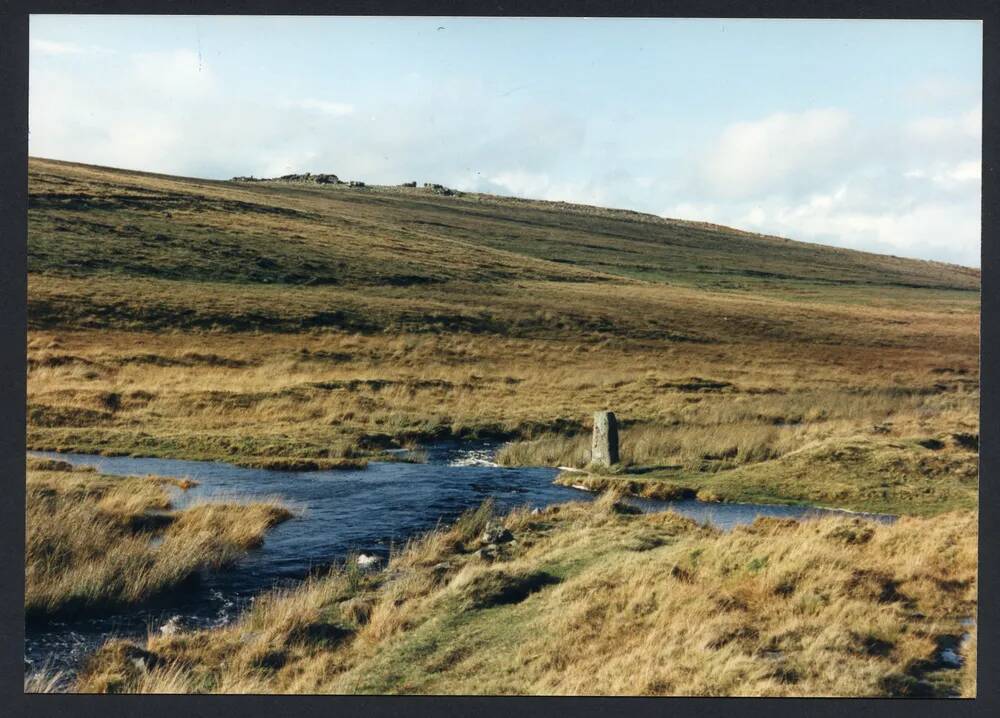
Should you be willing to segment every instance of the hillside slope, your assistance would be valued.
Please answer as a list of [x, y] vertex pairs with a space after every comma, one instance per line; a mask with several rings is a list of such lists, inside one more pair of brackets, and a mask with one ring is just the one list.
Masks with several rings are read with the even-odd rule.
[[[29, 162], [29, 443], [30, 447], [223, 459], [263, 465], [289, 459], [325, 463], [444, 437], [495, 435], [528, 441], [508, 451], [509, 462], [585, 464], [586, 420], [592, 410], [612, 407], [624, 419], [623, 450], [628, 471], [706, 473], [768, 461], [819, 441], [823, 453], [847, 442], [890, 452], [885, 442], [932, 439], [961, 453], [960, 464], [975, 458], [947, 435], [978, 435], [979, 270], [843, 250], [619, 210], [467, 194], [443, 196], [422, 188], [321, 186], [196, 180], [33, 159]], [[963, 507], [974, 501], [975, 484], [950, 461], [915, 463], [962, 485], [948, 501]], [[894, 507], [897, 494], [874, 470], [856, 495], [837, 499], [856, 508], [878, 493], [881, 507]], [[800, 500], [814, 492], [800, 486], [788, 495]]]
[[[393, 187], [306, 186], [271, 183], [211, 182], [115, 170], [44, 160], [31, 160], [30, 180], [34, 246], [32, 268], [88, 273], [105, 270], [175, 279], [243, 280], [290, 284], [407, 285], [460, 280], [507, 279], [598, 280], [594, 273], [712, 287], [751, 288], [821, 284], [979, 289], [980, 271], [945, 264], [890, 257], [753, 234], [715, 225], [674, 220], [619, 210], [473, 194], [445, 197], [424, 189]], [[88, 257], [66, 256], [68, 239], [86, 242]]]

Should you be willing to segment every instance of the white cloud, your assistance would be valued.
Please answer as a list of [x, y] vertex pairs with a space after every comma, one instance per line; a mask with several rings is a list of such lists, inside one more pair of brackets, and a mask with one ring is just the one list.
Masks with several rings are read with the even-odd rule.
[[202, 61], [201, 54], [185, 48], [172, 51], [138, 53], [131, 56], [129, 70], [130, 92], [139, 92], [139, 97], [132, 96], [128, 104], [140, 110], [147, 105], [141, 100], [152, 100], [157, 97], [163, 102], [177, 103], [182, 100], [201, 99], [218, 91], [218, 82], [209, 65]]
[[672, 217], [710, 221], [755, 231], [839, 246], [974, 265], [979, 265], [981, 176], [980, 146], [981, 106], [964, 111], [911, 118], [894, 127], [864, 126], [839, 109], [777, 114], [730, 125], [690, 160], [697, 168], [677, 188], [675, 203], [662, 214]]
[[92, 54], [114, 54], [113, 50], [99, 46], [93, 45], [83, 46], [75, 43], [59, 42], [47, 40], [39, 38], [32, 38], [29, 43], [31, 52], [43, 55], [58, 56]]
[[908, 179], [929, 181], [942, 188], [949, 189], [960, 189], [970, 185], [981, 185], [981, 160], [965, 160], [956, 164], [938, 163], [935, 167], [928, 169], [913, 169], [905, 172], [904, 177]]
[[762, 218], [755, 229], [779, 232], [784, 235], [823, 240], [840, 246], [912, 256], [917, 254], [965, 264], [978, 264], [980, 223], [976, 203], [925, 202], [914, 206], [888, 207], [877, 213], [853, 210], [844, 204], [845, 192], [841, 190], [831, 195], [816, 195], [799, 204], [775, 208], [772, 214]]
[[982, 109], [978, 107], [958, 115], [935, 116], [921, 117], [911, 121], [904, 126], [904, 131], [909, 139], [927, 143], [950, 143], [969, 139], [977, 140], [981, 137]]
[[473, 191], [481, 191], [527, 198], [555, 201], [564, 201], [596, 205], [608, 202], [607, 188], [588, 182], [572, 182], [553, 178], [547, 173], [537, 173], [517, 169], [500, 172], [482, 180], [460, 181], [455, 184], [457, 188]]
[[[978, 267], [980, 247], [980, 221], [978, 188], [955, 195], [936, 195], [932, 192], [919, 196], [915, 193], [881, 197], [879, 182], [847, 182], [800, 197], [770, 196], [749, 202], [690, 205], [681, 204], [668, 208], [663, 216], [716, 222], [752, 231], [842, 247], [913, 257], [929, 258]], [[973, 168], [956, 166], [954, 172], [973, 172]], [[922, 178], [931, 184], [935, 181], [933, 177]]]
[[727, 127], [704, 159], [703, 176], [708, 187], [718, 195], [736, 198], [752, 196], [795, 183], [824, 170], [841, 155], [843, 143], [847, 140], [851, 122], [850, 114], [838, 109], [818, 109], [797, 113], [776, 113], [760, 120], [736, 123]]
[[313, 110], [329, 116], [338, 117], [349, 115], [355, 113], [355, 107], [347, 103], [308, 98], [295, 103], [300, 107], [307, 110]]
[[[981, 164], [981, 107], [971, 102], [964, 111], [925, 108], [892, 126], [879, 127], [836, 107], [774, 113], [729, 124], [682, 156], [661, 140], [662, 126], [630, 124], [622, 115], [602, 118], [560, 107], [527, 93], [499, 93], [482, 78], [441, 77], [376, 100], [307, 92], [292, 99], [261, 89], [249, 95], [231, 91], [206, 58], [191, 49], [91, 57], [71, 47], [34, 39], [30, 94], [30, 150], [33, 155], [202, 177], [270, 176], [294, 172], [332, 172], [345, 179], [392, 183], [408, 180], [438, 182], [461, 189], [652, 211], [677, 218], [718, 223], [810, 241], [978, 265]], [[73, 60], [33, 61], [38, 57], [60, 54]]]
[[981, 164], [981, 160], [969, 160], [960, 163], [952, 168], [946, 175], [949, 179], [958, 182], [973, 182], [980, 183], [982, 177]]
[[924, 105], [937, 105], [944, 106], [958, 102], [963, 102], [978, 96], [979, 84], [964, 78], [948, 75], [936, 74], [927, 76], [913, 82], [904, 88], [902, 94], [904, 98], [912, 102]]

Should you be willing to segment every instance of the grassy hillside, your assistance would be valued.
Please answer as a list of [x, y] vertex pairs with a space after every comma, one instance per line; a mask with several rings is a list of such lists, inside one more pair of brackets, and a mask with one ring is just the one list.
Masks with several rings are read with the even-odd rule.
[[[976, 505], [975, 452], [953, 436], [978, 441], [979, 270], [849, 251], [623, 211], [477, 195], [443, 196], [421, 188], [314, 186], [193, 180], [32, 159], [29, 166], [29, 447], [229, 460], [252, 464], [291, 462], [348, 466], [385, 449], [450, 436], [500, 435], [515, 440], [504, 454], [509, 463], [586, 464], [587, 420], [594, 409], [613, 408], [623, 420], [624, 473], [711, 488], [717, 497], [809, 501], [924, 513]], [[803, 458], [850, 450], [864, 468], [857, 490], [831, 491]]]
[[[975, 639], [960, 641], [976, 611], [979, 271], [960, 267], [859, 253], [618, 210], [407, 188], [208, 182], [31, 159], [29, 222], [28, 444], [30, 448], [211, 459], [278, 468], [357, 466], [389, 449], [448, 437], [505, 436], [502, 463], [588, 467], [589, 416], [597, 409], [613, 408], [622, 422], [622, 463], [601, 474], [568, 473], [559, 480], [612, 492], [599, 501], [493, 518], [489, 505], [407, 546], [381, 571], [363, 573], [354, 565], [256, 601], [237, 623], [220, 629], [153, 636], [143, 645], [112, 640], [87, 661], [73, 688], [85, 691], [949, 696], [975, 694]], [[71, 540], [102, 546], [128, 532], [128, 511], [74, 533], [81, 509], [68, 499], [85, 483], [93, 489], [89, 507], [120, 503], [134, 513], [163, 498], [155, 484], [34, 467], [29, 477], [29, 518], [36, 537], [64, 547], [62, 565], [32, 561], [29, 602], [44, 614], [66, 605], [136, 600], [190, 569], [149, 558], [150, 532], [132, 537], [134, 559], [154, 567], [122, 585], [77, 580], [116, 567]], [[806, 503], [909, 514], [890, 527], [858, 519], [759, 522], [725, 534], [670, 514], [634, 515], [616, 499], [620, 492], [662, 497]], [[176, 516], [163, 540], [208, 542], [178, 553], [197, 563], [235, 555], [281, 516], [266, 506], [247, 536], [237, 526], [243, 514]], [[27, 690], [47, 690], [59, 683], [42, 674], [26, 678]], [[946, 648], [961, 656], [960, 668], [941, 659]], [[501, 521], [514, 540], [495, 539]]]

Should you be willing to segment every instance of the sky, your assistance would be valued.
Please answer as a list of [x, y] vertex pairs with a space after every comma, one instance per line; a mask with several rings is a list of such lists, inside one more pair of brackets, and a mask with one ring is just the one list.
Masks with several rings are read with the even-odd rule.
[[843, 247], [973, 266], [980, 265], [982, 25], [979, 21], [536, 19], [33, 15], [30, 20], [29, 153], [34, 156], [206, 178], [325, 172], [370, 183], [435, 182], [463, 190], [618, 207]]

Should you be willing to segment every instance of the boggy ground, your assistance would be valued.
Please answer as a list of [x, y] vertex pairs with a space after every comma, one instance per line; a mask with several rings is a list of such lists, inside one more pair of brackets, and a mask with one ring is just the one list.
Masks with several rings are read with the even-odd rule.
[[[386, 335], [317, 330], [297, 333], [163, 332], [108, 330], [32, 330], [29, 345], [29, 448], [224, 460], [249, 465], [295, 468], [356, 466], [387, 449], [454, 437], [498, 436], [514, 440], [499, 456], [501, 463], [585, 466], [589, 458], [589, 421], [592, 410], [610, 406], [622, 420], [623, 471], [637, 480], [711, 490], [719, 499], [821, 502], [858, 510], [923, 513], [976, 506], [978, 434], [978, 372], [974, 353], [975, 313], [924, 318], [927, 328], [941, 333], [926, 348], [743, 341], [703, 345], [657, 340], [580, 341], [451, 333]], [[885, 331], [883, 341], [908, 341]]]
[[[612, 408], [622, 421], [623, 463], [606, 475], [570, 478], [648, 495], [697, 495], [706, 500], [793, 501], [914, 515], [886, 527], [833, 518], [803, 524], [767, 521], [723, 535], [671, 515], [631, 516], [608, 501], [505, 519], [517, 541], [500, 546], [494, 564], [473, 554], [488, 511], [417, 543], [376, 575], [349, 570], [258, 601], [237, 625], [214, 632], [152, 638], [146, 647], [111, 642], [89, 663], [76, 685], [79, 690], [606, 693], [761, 695], [973, 695], [975, 637], [963, 646], [964, 668], [947, 670], [935, 656], [963, 633], [958, 620], [975, 614], [980, 275], [978, 270], [843, 250], [624, 211], [476, 195], [442, 196], [422, 189], [321, 187], [194, 180], [33, 159], [29, 163], [28, 448], [221, 460], [279, 468], [356, 466], [386, 450], [445, 438], [504, 437], [503, 463], [585, 466], [590, 413]], [[127, 596], [106, 574], [81, 594], [54, 573], [35, 586], [60, 586], [31, 605], [59, 604], [61, 595]], [[111, 522], [82, 544], [117, 545], [123, 528]], [[126, 493], [142, 512], [150, 484], [132, 483]], [[44, 506], [29, 481], [29, 517]], [[56, 685], [43, 676], [29, 679], [36, 690]]]
[[[384, 571], [366, 574], [352, 567], [260, 599], [236, 624], [223, 629], [151, 637], [145, 645], [110, 642], [89, 660], [74, 687], [74, 691], [503, 694], [601, 694], [799, 696], [922, 696], [975, 695], [975, 643], [960, 640], [976, 612], [976, 515], [969, 511], [928, 518], [904, 518], [890, 526], [845, 517], [797, 522], [766, 518], [724, 534], [670, 513], [636, 515], [609, 494], [592, 505], [567, 504], [538, 513], [515, 512], [500, 520], [491, 519], [489, 505], [413, 543], [394, 557]], [[965, 658], [963, 667], [949, 667], [939, 654], [948, 646]], [[480, 548], [485, 530], [496, 543]]]
[[[29, 448], [211, 459], [272, 468], [355, 468], [386, 450], [446, 438], [502, 437], [513, 442], [499, 457], [506, 464], [586, 465], [588, 420], [594, 409], [613, 408], [624, 422], [622, 472], [731, 499], [821, 501], [858, 509], [920, 512], [974, 506], [978, 423], [979, 270], [854, 252], [622, 211], [474, 195], [444, 197], [422, 189], [324, 187], [191, 180], [32, 159], [29, 166]], [[857, 475], [833, 489], [820, 479], [837, 453], [854, 457]]]
[[25, 610], [28, 620], [86, 612], [92, 613], [142, 602], [183, 584], [204, 569], [218, 569], [236, 560], [243, 552], [260, 544], [268, 528], [291, 517], [291, 512], [276, 503], [202, 502], [177, 511], [172, 508], [166, 485], [172, 484], [185, 491], [193, 482], [150, 477], [118, 477], [99, 474], [91, 467], [74, 467], [66, 462], [28, 457], [25, 574]]

